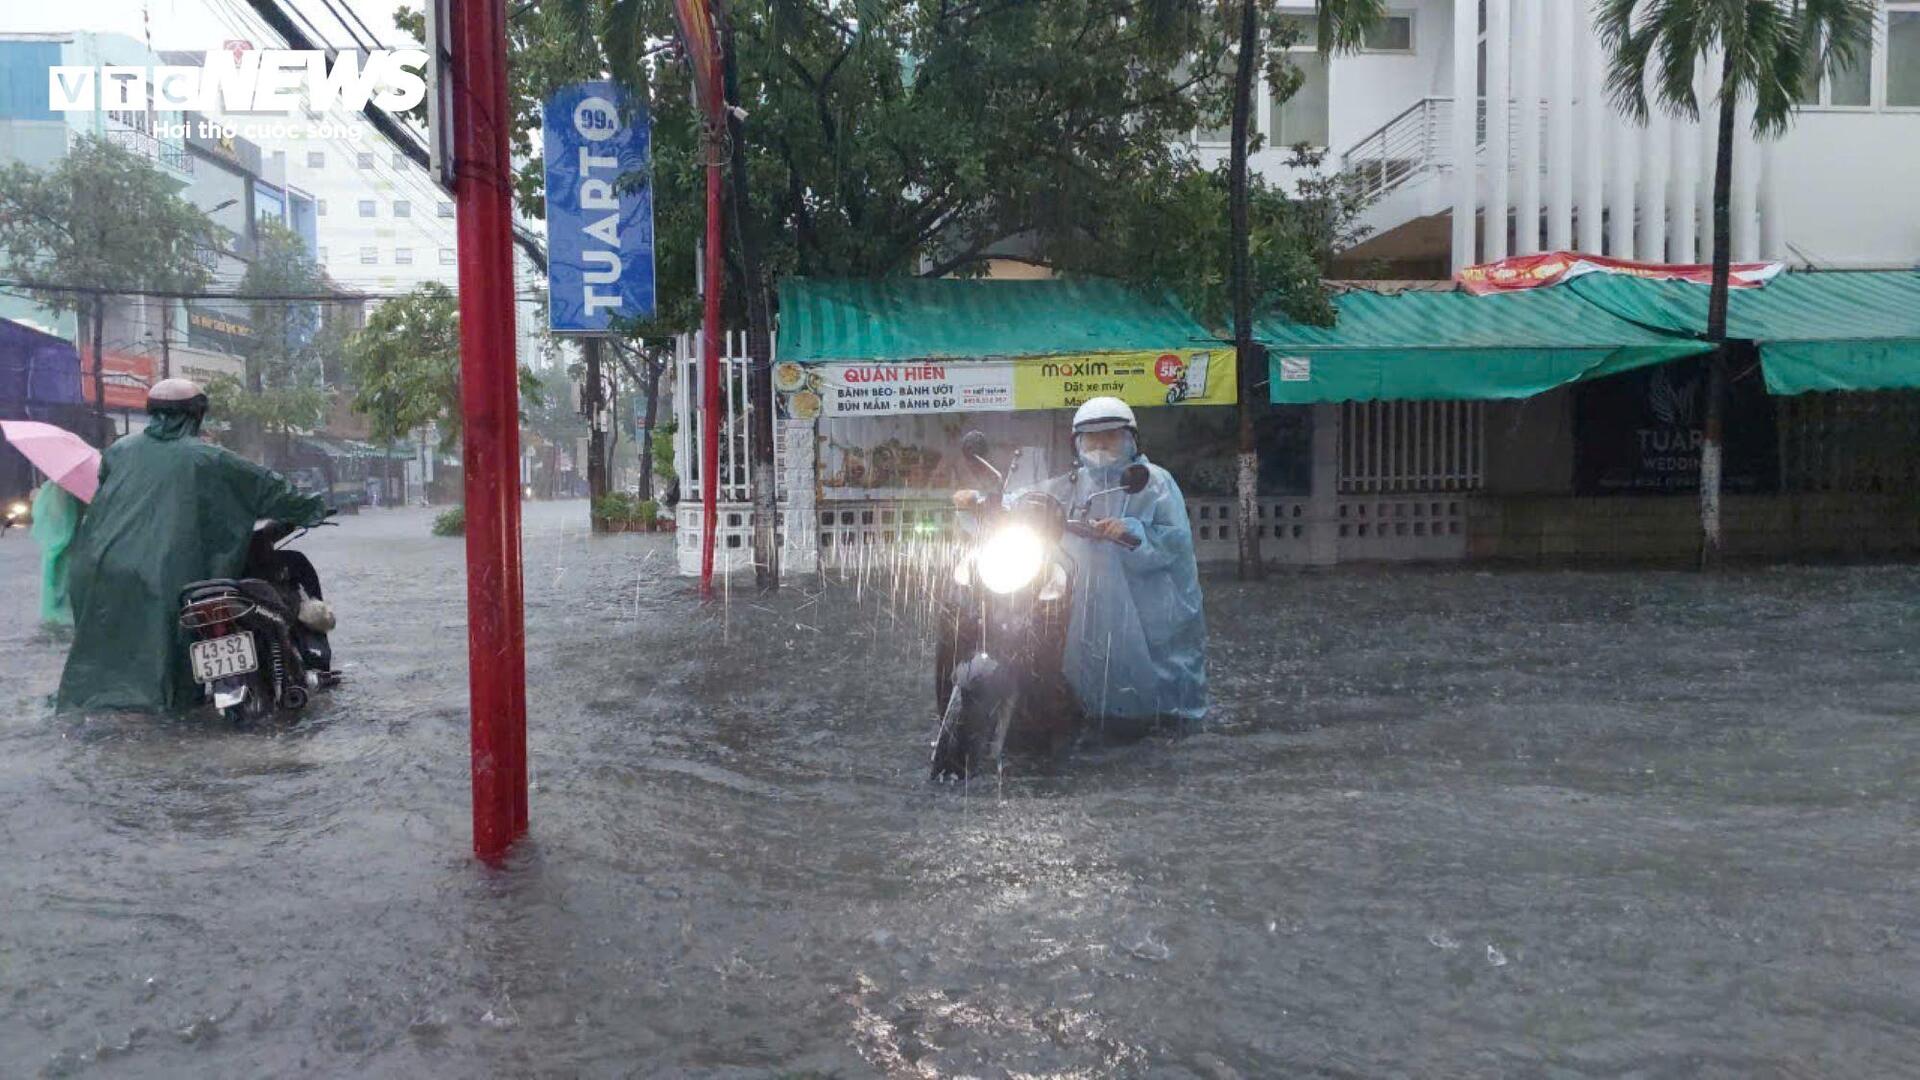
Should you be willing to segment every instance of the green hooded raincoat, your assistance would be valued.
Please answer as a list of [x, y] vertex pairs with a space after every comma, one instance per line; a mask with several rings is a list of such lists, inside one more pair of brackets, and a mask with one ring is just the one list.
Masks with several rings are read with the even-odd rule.
[[31, 533], [42, 554], [41, 616], [43, 623], [66, 626], [72, 623], [68, 572], [69, 552], [86, 504], [50, 480], [41, 486], [34, 500]]
[[200, 418], [183, 410], [158, 410], [145, 430], [120, 439], [102, 455], [99, 491], [83, 518], [68, 557], [75, 632], [58, 693], [60, 709], [184, 710], [195, 703], [197, 691], [188, 666], [186, 640], [177, 623], [180, 589], [196, 580], [237, 577], [243, 569], [253, 526], [261, 518], [316, 525], [326, 513], [321, 497], [298, 495], [284, 477], [198, 438]]

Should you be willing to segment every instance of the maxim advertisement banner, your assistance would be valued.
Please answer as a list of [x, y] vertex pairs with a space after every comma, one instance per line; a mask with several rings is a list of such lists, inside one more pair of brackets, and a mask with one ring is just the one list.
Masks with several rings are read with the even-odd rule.
[[1072, 408], [1097, 395], [1118, 397], [1137, 407], [1161, 405], [1226, 405], [1236, 403], [1236, 364], [1230, 347], [1206, 349], [1162, 350], [1038, 358], [888, 363], [779, 363], [775, 370], [776, 387], [787, 396], [788, 412], [795, 418], [1017, 411]]

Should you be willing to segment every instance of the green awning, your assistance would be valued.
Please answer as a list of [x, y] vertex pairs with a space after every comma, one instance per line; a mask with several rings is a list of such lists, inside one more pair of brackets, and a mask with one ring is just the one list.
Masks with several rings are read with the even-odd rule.
[[[1730, 290], [1727, 337], [1757, 342], [1769, 392], [1778, 396], [1814, 391], [1920, 388], [1920, 272], [1828, 272], [1784, 273], [1760, 288]], [[1693, 283], [1653, 281], [1611, 274], [1587, 274], [1559, 287], [1604, 310], [1641, 326], [1694, 336], [1704, 335], [1709, 289]]]
[[1409, 291], [1392, 295], [1354, 290], [1334, 298], [1338, 318], [1333, 328], [1306, 326], [1278, 316], [1257, 322], [1254, 338], [1269, 350], [1270, 398], [1276, 405], [1375, 400], [1472, 400], [1529, 397], [1570, 382], [1610, 375], [1707, 351], [1705, 343], [1649, 329], [1612, 315], [1562, 289], [1543, 289], [1480, 297], [1461, 291]]
[[1174, 350], [1214, 338], [1170, 296], [1148, 296], [1107, 280], [1004, 281], [897, 278], [874, 280], [832, 280], [789, 278], [781, 283], [777, 354], [781, 360], [805, 363], [1042, 357], [1150, 350]]

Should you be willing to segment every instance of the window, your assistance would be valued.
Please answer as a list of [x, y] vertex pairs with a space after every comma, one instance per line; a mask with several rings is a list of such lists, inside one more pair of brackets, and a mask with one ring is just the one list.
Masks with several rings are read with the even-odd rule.
[[412, 250], [409, 248], [396, 248], [394, 254], [394, 261], [396, 265], [411, 265], [413, 261], [412, 256]]
[[398, 169], [404, 168], [407, 164], [407, 158], [402, 152], [394, 151], [391, 157], [391, 164], [393, 168]]
[[1909, 9], [1890, 9], [1887, 14], [1887, 86], [1886, 105], [1893, 107], [1920, 107], [1920, 5]]
[[360, 248], [360, 263], [364, 265], [377, 265], [378, 261], [378, 253], [375, 247], [368, 246]]
[[319, 169], [325, 167], [325, 156], [324, 152], [318, 151], [309, 151], [307, 155], [307, 166], [310, 168]]
[[453, 265], [455, 262], [455, 250], [452, 248], [439, 248], [439, 261], [441, 265]]
[[357, 165], [360, 170], [371, 170], [374, 165], [374, 158], [372, 153], [362, 152], [357, 155]]
[[317, 249], [317, 261], [322, 264], [326, 263], [328, 259], [328, 249], [324, 246]]
[[359, 216], [363, 218], [372, 218], [376, 216], [375, 200], [360, 200], [358, 204]]
[[455, 216], [453, 203], [446, 201], [440, 201], [437, 207], [438, 216], [441, 218], [452, 218]]
[[1268, 141], [1273, 148], [1284, 148], [1303, 143], [1313, 147], [1325, 147], [1329, 139], [1329, 84], [1326, 58], [1317, 51], [1314, 19], [1308, 16], [1290, 16], [1287, 20], [1296, 29], [1297, 41], [1288, 51], [1288, 64], [1302, 73], [1302, 81], [1291, 97], [1283, 102], [1269, 90], [1271, 127]]
[[316, 212], [317, 216], [326, 216], [328, 212], [327, 203], [327, 199], [321, 198], [316, 201]]
[[1385, 16], [1366, 28], [1363, 33], [1362, 52], [1414, 53], [1413, 30], [1414, 17], [1410, 14], [1391, 14]]
[[394, 200], [392, 208], [394, 218], [410, 218], [410, 202], [407, 200]]
[[1873, 42], [1870, 38], [1857, 44], [1854, 64], [1828, 72], [1816, 69], [1807, 72], [1802, 81], [1798, 99], [1802, 105], [1847, 108], [1866, 108], [1872, 105]]

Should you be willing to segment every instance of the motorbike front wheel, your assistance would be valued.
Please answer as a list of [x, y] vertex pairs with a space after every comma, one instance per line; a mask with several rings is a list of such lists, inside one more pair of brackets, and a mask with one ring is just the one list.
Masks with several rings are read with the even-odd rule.
[[971, 777], [1001, 774], [1008, 729], [1018, 708], [1019, 694], [1012, 694], [995, 701], [982, 699], [981, 695], [966, 693], [963, 687], [955, 687], [951, 694], [934, 741], [930, 774], [932, 779], [964, 781]]

